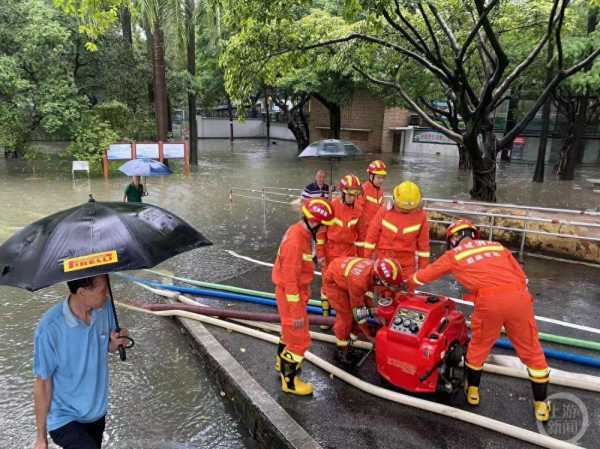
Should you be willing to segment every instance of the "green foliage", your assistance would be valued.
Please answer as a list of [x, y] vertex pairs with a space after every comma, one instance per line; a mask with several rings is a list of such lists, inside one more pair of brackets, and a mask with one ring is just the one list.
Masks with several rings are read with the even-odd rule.
[[89, 161], [92, 166], [99, 168], [103, 157], [104, 150], [118, 139], [118, 135], [111, 127], [109, 123], [99, 120], [95, 115], [91, 114], [86, 116], [81, 124], [74, 133], [73, 142], [68, 146], [67, 150], [74, 160], [84, 160]]

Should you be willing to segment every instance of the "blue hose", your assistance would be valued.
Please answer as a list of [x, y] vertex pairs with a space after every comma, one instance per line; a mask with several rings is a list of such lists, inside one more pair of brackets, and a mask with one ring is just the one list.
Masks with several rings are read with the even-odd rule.
[[[206, 296], [221, 299], [265, 305], [275, 307], [277, 302], [274, 300], [248, 295], [221, 291], [201, 288], [187, 287], [165, 284], [161, 284], [161, 283], [126, 275], [121, 275], [121, 277], [132, 281], [137, 282], [159, 289], [173, 291], [181, 293], [186, 293], [191, 295]], [[307, 311], [313, 314], [322, 315], [322, 308], [315, 306], [307, 306]], [[334, 311], [330, 311], [332, 315], [335, 315]]]
[[[159, 289], [173, 291], [195, 295], [257, 304], [275, 307], [277, 302], [274, 300], [254, 296], [202, 288], [186, 287], [175, 285], [163, 284], [156, 282], [127, 275], [119, 274], [119, 276], [134, 282], [138, 282]], [[590, 367], [600, 368], [600, 359], [547, 348], [543, 350], [547, 357], [558, 360], [566, 361]], [[501, 348], [514, 350], [513, 346], [509, 340], [504, 338], [499, 338], [494, 346]], [[307, 306], [307, 311], [312, 314], [322, 315], [322, 308], [314, 306]], [[335, 311], [331, 309], [331, 315], [335, 317]], [[378, 322], [373, 321], [375, 325]]]
[[[588, 356], [581, 355], [568, 352], [560, 351], [553, 349], [547, 348], [543, 350], [546, 357], [558, 360], [571, 362], [577, 364], [591, 367], [600, 368], [600, 359], [593, 358]], [[509, 349], [515, 349], [509, 339], [501, 338], [496, 341], [495, 346], [500, 348]]]

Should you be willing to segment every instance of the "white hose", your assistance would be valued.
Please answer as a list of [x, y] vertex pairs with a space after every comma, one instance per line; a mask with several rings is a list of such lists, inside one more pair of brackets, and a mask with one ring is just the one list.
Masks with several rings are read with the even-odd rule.
[[[554, 368], [551, 368], [550, 384], [556, 385], [588, 391], [595, 392], [600, 392], [600, 377], [584, 374], [565, 371]], [[517, 357], [505, 355], [490, 354], [483, 368], [485, 372], [522, 379], [529, 379], [526, 368]], [[158, 295], [192, 305], [204, 305], [176, 292], [157, 289], [153, 288], [141, 283], [136, 284]], [[274, 331], [280, 333], [281, 329], [278, 324], [253, 321], [238, 319], [234, 319], [234, 321], [265, 330]], [[336, 338], [332, 335], [310, 331], [311, 338], [320, 341], [328, 343], [336, 343]], [[354, 346], [360, 349], [368, 350], [372, 350], [372, 343], [359, 340], [354, 343]]]
[[[449, 417], [495, 431], [511, 437], [544, 447], [554, 449], [580, 449], [578, 446], [525, 429], [483, 416], [441, 404], [413, 397], [382, 388], [361, 380], [347, 372], [333, 365], [310, 352], [305, 352], [305, 359], [327, 372], [366, 393], [401, 404]], [[165, 311], [150, 311], [139, 307], [123, 304], [119, 304], [129, 309], [160, 316], [175, 316], [192, 319], [250, 336], [275, 344], [279, 343], [279, 337], [244, 326], [207, 316], [179, 310]]]
[[[563, 321], [536, 315], [535, 318], [536, 320], [574, 329], [593, 333], [600, 334], [600, 329], [582, 325], [580, 325]], [[255, 264], [272, 267], [272, 263], [265, 262], [241, 255], [231, 250], [224, 250], [229, 254], [234, 257], [251, 262]], [[470, 306], [474, 306], [472, 302], [452, 297], [447, 297], [456, 303]], [[315, 275], [321, 276], [323, 274], [318, 271], [314, 271]], [[417, 291], [417, 293], [431, 294], [429, 292]]]

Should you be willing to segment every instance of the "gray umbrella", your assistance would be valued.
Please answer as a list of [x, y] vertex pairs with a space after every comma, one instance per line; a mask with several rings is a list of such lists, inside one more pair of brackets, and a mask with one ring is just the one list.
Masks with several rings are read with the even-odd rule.
[[334, 139], [326, 139], [314, 142], [308, 146], [300, 153], [298, 157], [303, 158], [308, 157], [325, 158], [329, 160], [330, 164], [330, 169], [331, 185], [333, 185], [333, 160], [339, 160], [344, 157], [358, 156], [364, 154], [362, 150], [350, 141]]

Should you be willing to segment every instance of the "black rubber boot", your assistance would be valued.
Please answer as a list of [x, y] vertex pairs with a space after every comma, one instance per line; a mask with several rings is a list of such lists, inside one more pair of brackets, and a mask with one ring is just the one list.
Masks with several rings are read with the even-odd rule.
[[312, 384], [304, 382], [299, 376], [299, 369], [301, 364], [302, 358], [289, 353], [289, 351], [285, 351], [281, 357], [281, 371], [280, 375], [281, 381], [281, 387], [283, 392], [289, 393], [301, 396], [304, 396], [312, 394], [314, 389]]
[[282, 353], [285, 349], [285, 344], [281, 342], [278, 343], [278, 344], [275, 362], [275, 370], [278, 374], [279, 373], [281, 369], [281, 355]]
[[363, 352], [354, 348], [350, 345], [345, 346], [336, 346], [334, 356], [334, 360], [340, 364], [346, 369], [354, 369], [359, 361], [361, 360], [364, 355]]
[[477, 370], [473, 369], [466, 365], [465, 366], [465, 393], [468, 404], [473, 405], [479, 405], [480, 401], [479, 387], [480, 383], [482, 370]]

